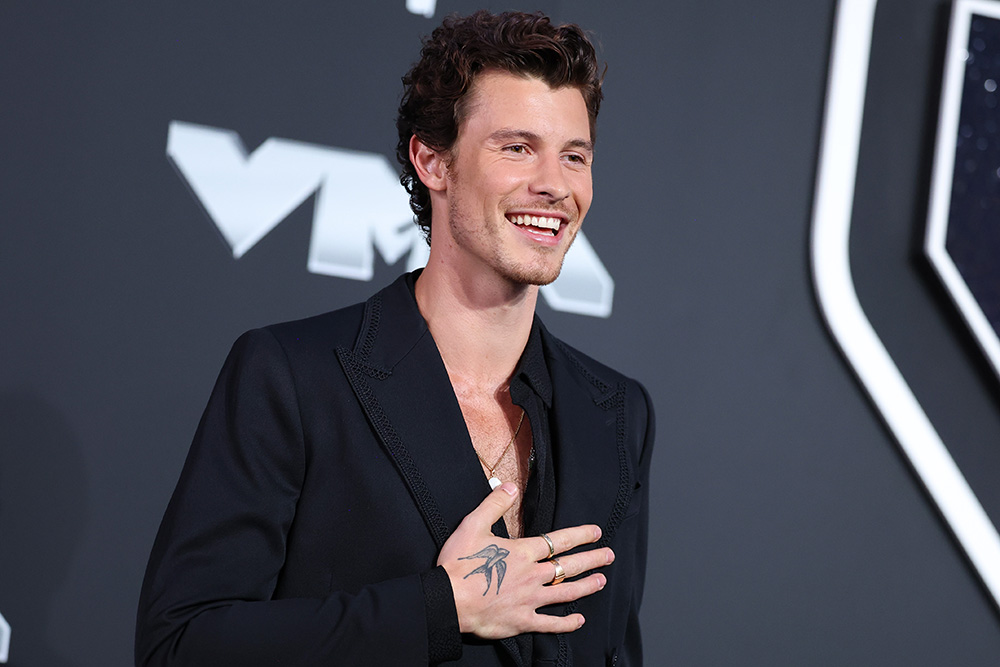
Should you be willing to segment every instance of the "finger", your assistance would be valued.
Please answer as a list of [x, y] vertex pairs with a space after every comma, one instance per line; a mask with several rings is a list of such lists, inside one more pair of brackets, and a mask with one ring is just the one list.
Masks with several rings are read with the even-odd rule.
[[553, 633], [565, 633], [572, 632], [578, 629], [583, 625], [585, 620], [582, 614], [577, 613], [566, 616], [555, 616], [537, 612], [532, 620], [532, 626], [526, 631], [530, 632]]
[[517, 485], [508, 482], [501, 485], [495, 489], [481, 502], [479, 506], [467, 515], [462, 523], [470, 522], [473, 527], [480, 528], [484, 527], [488, 530], [497, 521], [512, 507], [518, 492]]
[[582, 579], [544, 587], [543, 602], [541, 606], [571, 602], [591, 595], [603, 589], [606, 585], [608, 579], [602, 574], [596, 573]]
[[[554, 546], [554, 554], [559, 554], [581, 545], [595, 542], [601, 538], [601, 528], [596, 525], [583, 525], [558, 530], [547, 533]], [[549, 559], [549, 550], [548, 543], [539, 536], [531, 539], [534, 554], [537, 554], [536, 561]]]
[[[565, 579], [571, 579], [591, 570], [609, 565], [614, 561], [615, 553], [609, 548], [602, 548], [583, 551], [569, 555], [562, 555], [557, 558], [565, 573]], [[538, 564], [544, 568], [546, 582], [550, 582], [554, 579], [555, 568], [550, 559]]]

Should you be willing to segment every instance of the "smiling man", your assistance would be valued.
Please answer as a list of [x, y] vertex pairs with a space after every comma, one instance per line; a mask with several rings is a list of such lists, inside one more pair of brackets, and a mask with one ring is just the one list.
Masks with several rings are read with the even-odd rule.
[[432, 148], [415, 135], [409, 141], [410, 159], [422, 184], [428, 188], [432, 206], [442, 211], [437, 237], [447, 236], [447, 241], [431, 245], [432, 272], [445, 264], [457, 275], [489, 274], [521, 292], [536, 292], [527, 286], [549, 284], [558, 276], [564, 256], [579, 229], [592, 199], [591, 169], [593, 150], [587, 107], [579, 89], [568, 87], [553, 88], [543, 79], [497, 71], [486, 71], [478, 75], [463, 106], [464, 117], [457, 139], [448, 151]]
[[448, 19], [425, 41], [420, 60], [404, 78], [397, 151], [414, 212], [431, 245], [426, 269], [402, 277], [362, 305], [247, 333], [233, 346], [209, 403], [152, 551], [140, 603], [135, 656], [139, 665], [576, 665], [641, 665], [638, 619], [646, 562], [648, 469], [653, 439], [653, 415], [643, 387], [565, 345], [546, 331], [534, 313], [539, 286], [554, 281], [591, 204], [594, 128], [601, 98], [601, 82], [593, 47], [576, 25], [554, 26], [541, 14], [478, 14]]

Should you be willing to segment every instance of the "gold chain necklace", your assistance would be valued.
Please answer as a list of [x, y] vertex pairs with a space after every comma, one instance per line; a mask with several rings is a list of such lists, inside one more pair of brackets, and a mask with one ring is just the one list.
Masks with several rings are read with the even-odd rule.
[[518, 435], [524, 419], [525, 413], [524, 409], [522, 408], [520, 419], [512, 437], [496, 462], [491, 466], [484, 460], [475, 447], [474, 450], [481, 463], [488, 471], [490, 475], [488, 481], [491, 489], [496, 489], [503, 482], [496, 476], [494, 472], [497, 467], [504, 458], [514, 443]]

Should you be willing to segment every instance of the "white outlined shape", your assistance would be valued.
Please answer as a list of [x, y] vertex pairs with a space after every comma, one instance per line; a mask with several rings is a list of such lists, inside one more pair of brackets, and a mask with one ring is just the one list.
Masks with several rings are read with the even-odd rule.
[[5, 663], [8, 661], [11, 632], [11, 627], [0, 613], [0, 663]]
[[313, 273], [370, 281], [374, 273], [374, 252], [376, 248], [390, 265], [411, 249], [418, 236], [405, 192], [399, 187], [398, 176], [384, 155], [336, 148], [271, 137], [249, 154], [237, 132], [173, 120], [168, 131], [167, 153], [232, 250], [234, 259], [239, 259], [315, 192], [316, 196], [307, 268]]
[[1000, 4], [978, 0], [957, 0], [954, 4], [945, 63], [944, 79], [932, 179], [927, 232], [924, 249], [934, 268], [996, 373], [1000, 377], [1000, 339], [946, 249], [946, 239], [954, 170], [956, 143], [965, 75], [966, 50], [973, 13], [993, 18], [1000, 18]]
[[854, 287], [850, 269], [849, 239], [875, 10], [877, 0], [840, 0], [837, 6], [812, 221], [811, 250], [813, 277], [818, 300], [830, 331], [968, 557], [996, 604], [1000, 607], [1000, 536], [966, 481], [864, 313]]
[[421, 15], [427, 18], [433, 17], [436, 7], [436, 0], [406, 0], [406, 8], [410, 13]]

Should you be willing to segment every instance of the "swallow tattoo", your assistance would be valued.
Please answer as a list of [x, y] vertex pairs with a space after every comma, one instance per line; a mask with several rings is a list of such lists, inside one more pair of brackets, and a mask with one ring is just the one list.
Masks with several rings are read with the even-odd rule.
[[507, 566], [504, 559], [509, 555], [509, 550], [501, 548], [494, 544], [492, 544], [472, 555], [465, 557], [460, 557], [459, 560], [464, 560], [480, 558], [486, 559], [484, 563], [473, 570], [463, 578], [466, 579], [474, 574], [483, 573], [486, 579], [486, 588], [483, 594], [485, 596], [489, 590], [492, 582], [492, 574], [495, 568], [497, 575], [497, 584], [496, 591], [499, 595], [499, 590], [505, 574]]

